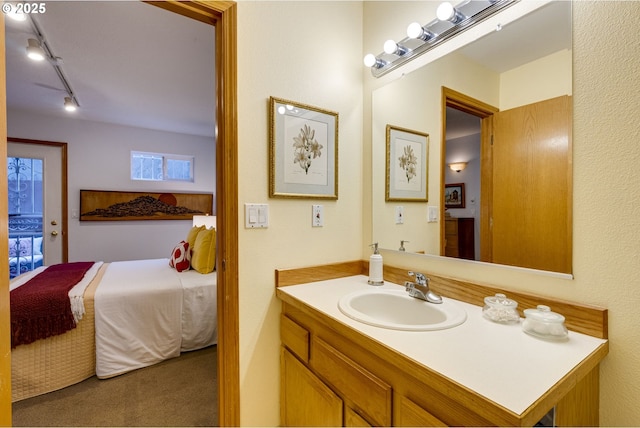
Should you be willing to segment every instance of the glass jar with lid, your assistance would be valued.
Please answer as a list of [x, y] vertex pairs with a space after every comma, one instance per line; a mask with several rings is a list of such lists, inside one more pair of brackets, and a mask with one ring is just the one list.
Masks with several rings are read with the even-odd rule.
[[510, 324], [518, 323], [520, 320], [520, 316], [517, 310], [518, 303], [515, 301], [506, 297], [506, 295], [498, 293], [493, 296], [489, 296], [484, 298], [485, 304], [483, 311], [483, 316], [488, 319], [497, 323]]
[[525, 318], [522, 327], [525, 332], [534, 336], [545, 339], [566, 339], [568, 335], [568, 331], [564, 323], [565, 317], [557, 313], [551, 311], [549, 306], [543, 305], [538, 305], [535, 309], [533, 308], [524, 310]]

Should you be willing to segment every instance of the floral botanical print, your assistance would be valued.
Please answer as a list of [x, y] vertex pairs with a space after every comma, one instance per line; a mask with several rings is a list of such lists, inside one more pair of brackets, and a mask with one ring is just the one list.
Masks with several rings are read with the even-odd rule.
[[315, 138], [315, 130], [306, 124], [300, 130], [300, 134], [296, 137], [293, 138], [294, 142], [293, 145], [295, 150], [294, 153], [294, 163], [298, 163], [301, 168], [308, 174], [308, 171], [311, 166], [312, 160], [321, 156], [321, 150], [323, 149], [323, 145], [318, 142]]
[[398, 158], [399, 162], [399, 166], [405, 171], [405, 175], [408, 183], [413, 178], [416, 176], [417, 170], [417, 164], [418, 160], [414, 153], [413, 149], [410, 145], [404, 147], [404, 155]]

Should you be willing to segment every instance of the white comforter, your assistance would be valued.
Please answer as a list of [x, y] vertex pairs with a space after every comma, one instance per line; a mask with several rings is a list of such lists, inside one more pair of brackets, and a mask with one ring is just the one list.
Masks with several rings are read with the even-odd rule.
[[99, 378], [109, 378], [139, 368], [145, 367], [179, 355], [181, 351], [196, 350], [217, 342], [216, 317], [216, 273], [202, 275], [195, 271], [178, 272], [169, 267], [168, 259], [130, 261], [114, 262], [109, 263], [95, 294], [96, 373]]

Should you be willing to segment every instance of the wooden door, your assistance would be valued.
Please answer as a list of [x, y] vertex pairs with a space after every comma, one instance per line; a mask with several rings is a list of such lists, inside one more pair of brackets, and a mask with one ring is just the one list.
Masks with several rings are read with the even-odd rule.
[[572, 219], [571, 100], [568, 95], [500, 112], [494, 115], [492, 232], [493, 244], [493, 262], [556, 272], [570, 273], [572, 261]]

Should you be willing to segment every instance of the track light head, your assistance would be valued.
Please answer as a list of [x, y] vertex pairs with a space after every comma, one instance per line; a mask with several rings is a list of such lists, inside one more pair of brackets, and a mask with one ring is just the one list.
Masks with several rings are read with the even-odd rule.
[[65, 110], [69, 112], [73, 112], [77, 109], [77, 105], [76, 104], [71, 97], [65, 97], [64, 100], [64, 106]]
[[37, 61], [41, 61], [45, 59], [46, 55], [40, 43], [37, 39], [29, 38], [28, 41], [28, 45], [26, 49], [27, 55], [30, 59]]

